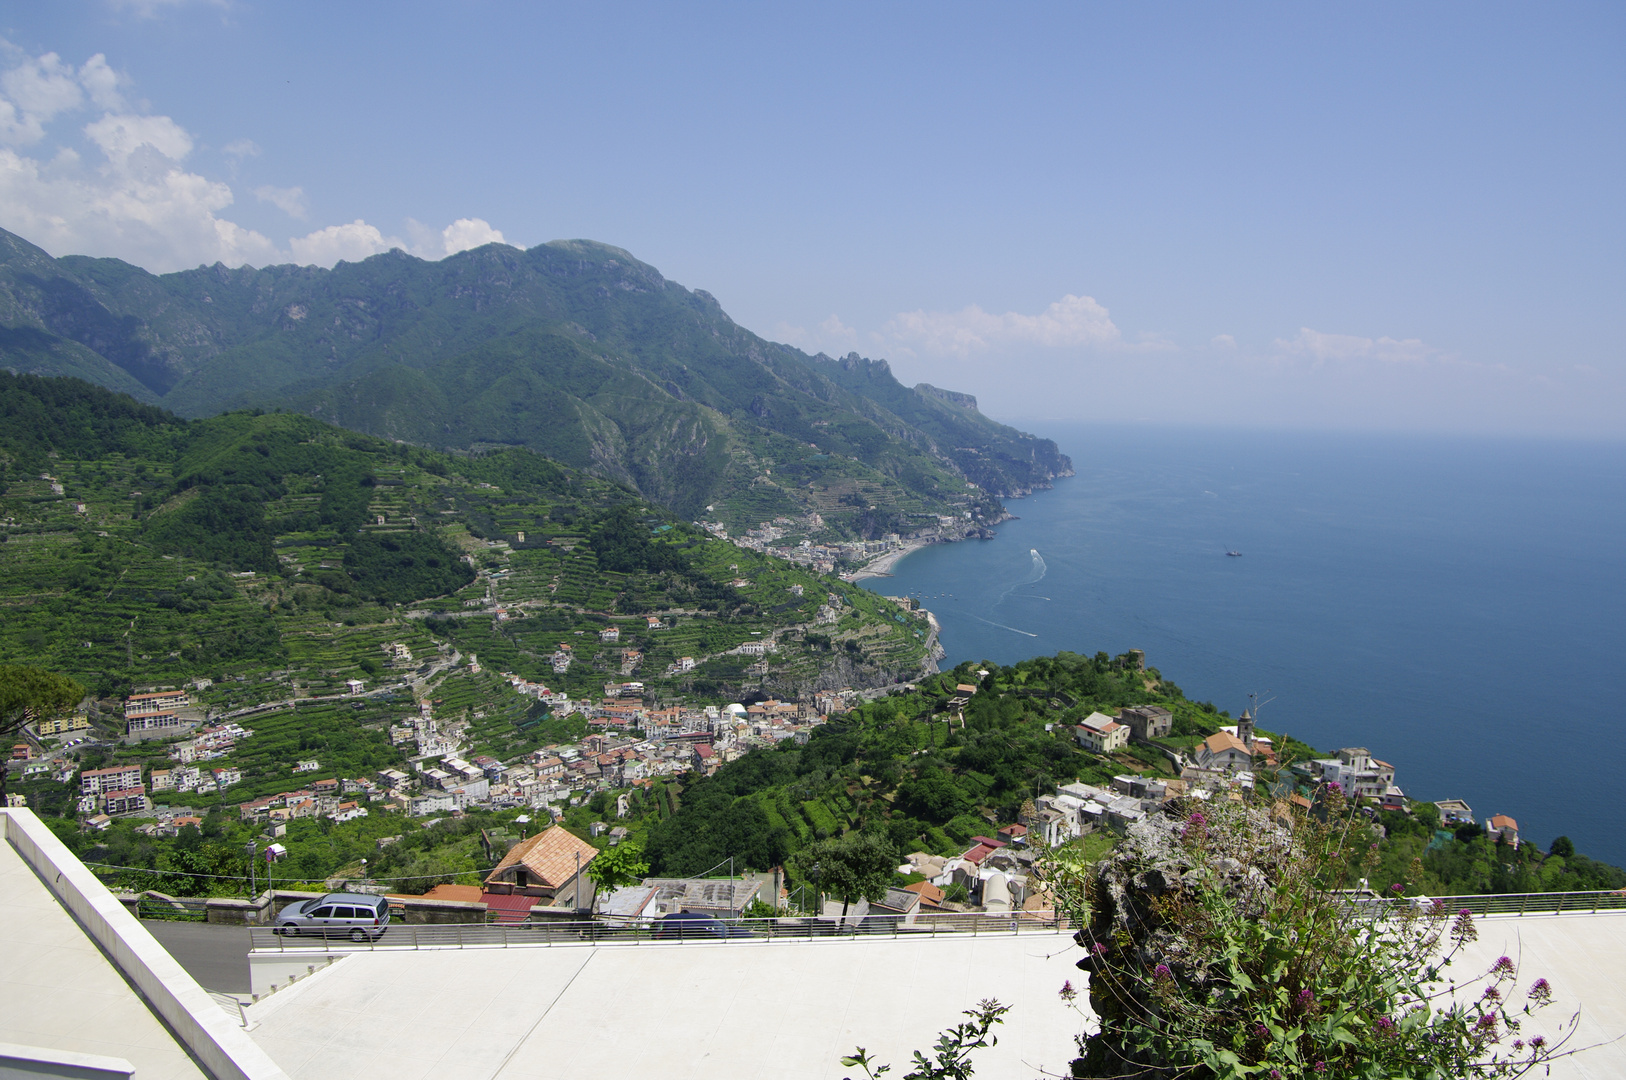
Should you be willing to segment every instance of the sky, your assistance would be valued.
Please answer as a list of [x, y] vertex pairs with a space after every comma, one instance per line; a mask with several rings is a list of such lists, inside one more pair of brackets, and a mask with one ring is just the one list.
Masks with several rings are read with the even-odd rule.
[[160, 272], [204, 264], [335, 263], [398, 247], [435, 259], [484, 243], [586, 238], [621, 246], [677, 282], [710, 291], [741, 326], [809, 350], [888, 359], [898, 376], [976, 394], [985, 413], [1010, 421], [1081, 420], [1626, 439], [1626, 6], [1605, 3], [1267, 4], [1263, 3], [787, 4], [307, 3], [294, 0], [54, 0], [49, 4], [0, 3], [0, 225], [57, 254], [116, 256]]

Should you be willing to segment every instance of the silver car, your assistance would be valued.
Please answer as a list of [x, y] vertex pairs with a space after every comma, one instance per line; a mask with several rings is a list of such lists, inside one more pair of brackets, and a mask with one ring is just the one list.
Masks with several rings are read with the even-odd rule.
[[345, 936], [358, 943], [377, 939], [387, 928], [389, 921], [388, 901], [384, 897], [349, 893], [332, 893], [319, 898], [287, 905], [277, 914], [275, 930], [282, 935]]

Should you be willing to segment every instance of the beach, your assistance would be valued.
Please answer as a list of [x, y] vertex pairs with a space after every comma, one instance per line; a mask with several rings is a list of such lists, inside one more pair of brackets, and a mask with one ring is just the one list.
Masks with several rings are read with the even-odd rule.
[[856, 571], [842, 576], [846, 581], [855, 582], [873, 578], [892, 576], [891, 572], [898, 562], [908, 555], [930, 545], [934, 541], [924, 540], [911, 540], [894, 550], [881, 554]]

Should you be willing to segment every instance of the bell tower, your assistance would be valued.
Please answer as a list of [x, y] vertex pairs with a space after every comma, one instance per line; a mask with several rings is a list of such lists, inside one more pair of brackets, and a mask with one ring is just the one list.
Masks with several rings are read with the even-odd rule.
[[1237, 737], [1251, 752], [1254, 742], [1254, 721], [1249, 711], [1245, 709], [1237, 724]]

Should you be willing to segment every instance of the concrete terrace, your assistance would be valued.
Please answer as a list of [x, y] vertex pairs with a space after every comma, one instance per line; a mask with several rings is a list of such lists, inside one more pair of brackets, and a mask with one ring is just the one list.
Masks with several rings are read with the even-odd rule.
[[295, 1079], [366, 1073], [412, 1080], [505, 1080], [544, 1075], [596, 1080], [655, 1075], [669, 1080], [772, 1077], [834, 1080], [852, 1073], [838, 1059], [861, 1044], [904, 1073], [913, 1049], [924, 1049], [983, 997], [1014, 1006], [997, 1033], [999, 1046], [977, 1052], [977, 1073], [991, 1077], [1065, 1075], [1083, 1019], [1057, 997], [1079, 954], [1067, 933], [823, 941], [811, 944], [735, 942], [354, 953], [250, 1007], [251, 1036]]

